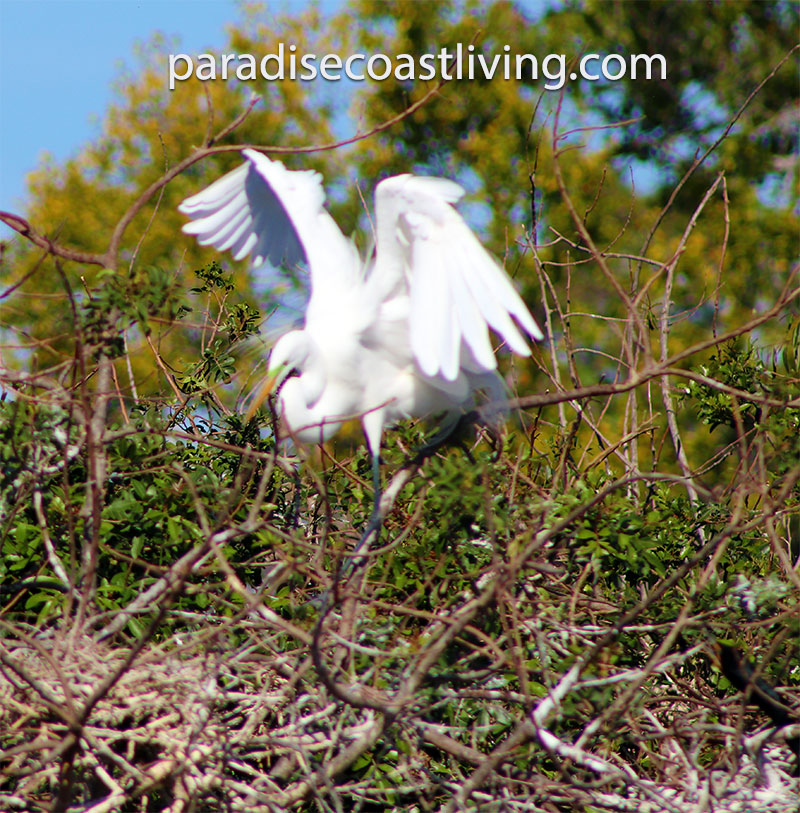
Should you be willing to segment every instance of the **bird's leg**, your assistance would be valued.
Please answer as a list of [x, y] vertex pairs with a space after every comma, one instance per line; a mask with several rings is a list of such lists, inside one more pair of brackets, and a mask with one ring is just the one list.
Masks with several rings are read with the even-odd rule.
[[[380, 506], [382, 494], [380, 476], [380, 455], [378, 450], [372, 454], [373, 496], [373, 502], [372, 513], [362, 534], [350, 557], [350, 561], [341, 571], [340, 578], [347, 578], [355, 570], [364, 564], [366, 557], [359, 555], [368, 553], [370, 547], [377, 541], [382, 525], [382, 518]], [[475, 421], [478, 414], [474, 411], [466, 414], [452, 413], [445, 421], [436, 435], [417, 452], [415, 459], [422, 460], [429, 456], [460, 431], [463, 426], [467, 426]], [[465, 449], [466, 454], [471, 457], [469, 450]]]
[[339, 585], [347, 582], [350, 578], [366, 561], [366, 556], [372, 544], [377, 540], [382, 523], [380, 508], [381, 496], [380, 469], [380, 453], [372, 455], [373, 503], [371, 514], [364, 531], [349, 557], [347, 562], [340, 567], [334, 578], [334, 585], [323, 593], [318, 599], [314, 599], [312, 603], [320, 607], [322, 611], [321, 618], [325, 615], [331, 604], [332, 595], [336, 595]]
[[[356, 571], [365, 564], [368, 552], [378, 539], [383, 519], [380, 506], [382, 493], [380, 477], [380, 462], [379, 443], [375, 443], [376, 451], [372, 452], [373, 502], [371, 515], [360, 538], [349, 557], [349, 561], [340, 567], [334, 579], [334, 587], [326, 591], [319, 602], [324, 614], [331, 605], [331, 596], [336, 594], [339, 585], [347, 582]], [[419, 465], [459, 432], [461, 428], [473, 424], [479, 416], [475, 410], [464, 414], [454, 413], [450, 414], [434, 437], [419, 449], [413, 459], [415, 465]], [[462, 447], [467, 455], [471, 457], [468, 449]]]
[[[359, 541], [351, 554], [350, 561], [341, 571], [340, 578], [347, 578], [366, 561], [365, 557], [359, 555], [368, 553], [370, 547], [377, 541], [382, 525], [382, 517], [380, 507], [382, 493], [380, 477], [380, 453], [376, 452], [372, 454], [373, 495], [373, 506], [371, 515]], [[464, 427], [474, 423], [478, 416], [477, 412], [473, 411], [465, 414], [453, 413], [449, 415], [433, 438], [420, 448], [415, 456], [416, 460], [421, 461], [430, 456]], [[469, 458], [472, 459], [469, 450], [462, 447]]]

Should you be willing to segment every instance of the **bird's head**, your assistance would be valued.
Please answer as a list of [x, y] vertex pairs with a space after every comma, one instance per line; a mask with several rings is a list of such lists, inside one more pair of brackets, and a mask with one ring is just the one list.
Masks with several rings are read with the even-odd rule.
[[293, 330], [283, 336], [277, 341], [270, 355], [267, 373], [255, 388], [250, 405], [245, 416], [245, 422], [249, 421], [269, 395], [282, 384], [287, 377], [294, 372], [302, 373], [310, 352], [309, 340], [304, 331], [300, 330]]

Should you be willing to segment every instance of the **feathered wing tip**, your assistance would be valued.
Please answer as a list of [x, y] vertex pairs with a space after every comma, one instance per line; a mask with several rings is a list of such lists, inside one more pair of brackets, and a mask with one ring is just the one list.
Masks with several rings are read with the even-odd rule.
[[273, 267], [293, 268], [302, 262], [310, 272], [312, 297], [315, 292], [323, 296], [352, 281], [362, 270], [357, 251], [352, 243], [344, 237], [324, 207], [325, 197], [320, 174], [312, 170], [294, 171], [254, 150], [245, 148], [246, 163], [216, 181], [203, 191], [186, 199], [178, 208], [192, 220], [183, 227], [184, 232], [195, 235], [201, 245], [212, 245], [221, 251], [230, 251], [236, 261], [250, 255], [255, 268], [268, 261]]
[[489, 336], [490, 329], [496, 332], [513, 352], [523, 356], [531, 354], [526, 336], [541, 340], [543, 334], [503, 269], [488, 253], [452, 204], [462, 196], [463, 190], [457, 183], [438, 178], [422, 178], [405, 175], [383, 181], [376, 190], [379, 248], [377, 272], [385, 276], [384, 289], [389, 290], [399, 281], [405, 282], [410, 298], [410, 339], [413, 353], [422, 372], [428, 376], [454, 380], [460, 370], [460, 360], [467, 349], [483, 371], [496, 370], [496, 360]]
[[[220, 251], [229, 251], [236, 261], [252, 255], [253, 266], [259, 266], [268, 260], [274, 267], [283, 266], [291, 267], [307, 259], [302, 241], [282, 198], [283, 187], [292, 187], [283, 177], [290, 173], [281, 165], [252, 150], [245, 150], [248, 161], [216, 181], [207, 188], [183, 201], [177, 209], [192, 219], [181, 228], [186, 233], [195, 235], [201, 245], [212, 245]], [[318, 178], [305, 181], [305, 185], [312, 187], [303, 195], [313, 200], [319, 183]], [[272, 176], [276, 179], [277, 190], [265, 174]], [[321, 195], [321, 190], [317, 190], [317, 198]]]
[[[179, 211], [193, 218], [200, 218], [214, 213], [221, 203], [228, 201], [241, 190], [249, 164], [245, 163], [221, 177], [204, 189], [187, 198], [177, 206]], [[187, 233], [196, 233], [197, 223], [184, 224], [183, 231]]]
[[[400, 186], [406, 195], [415, 196], [425, 196], [443, 201], [453, 205], [463, 198], [466, 193], [464, 188], [456, 182], [445, 178], [430, 176], [418, 176], [407, 174], [387, 179], [383, 183], [389, 190], [393, 186]], [[402, 180], [402, 186], [398, 183], [392, 185], [392, 181]]]

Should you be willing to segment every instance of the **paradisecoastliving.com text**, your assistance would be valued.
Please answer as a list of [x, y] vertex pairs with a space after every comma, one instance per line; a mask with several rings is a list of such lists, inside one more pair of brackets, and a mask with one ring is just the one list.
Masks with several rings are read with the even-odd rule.
[[509, 45], [503, 46], [502, 52], [487, 56], [470, 45], [459, 43], [453, 48], [442, 47], [439, 52], [414, 56], [403, 53], [395, 55], [355, 53], [345, 57], [332, 53], [325, 54], [299, 53], [296, 45], [279, 43], [276, 52], [257, 57], [251, 54], [198, 54], [193, 57], [183, 53], [169, 55], [169, 87], [172, 91], [177, 83], [193, 77], [202, 81], [222, 79], [282, 81], [287, 80], [311, 81], [320, 77], [331, 82], [345, 78], [354, 81], [382, 81], [392, 76], [398, 80], [464, 80], [501, 78], [507, 80], [547, 80], [543, 87], [548, 90], [560, 90], [568, 81], [605, 79], [613, 82], [623, 78], [665, 80], [667, 76], [667, 60], [662, 54], [584, 54], [568, 72], [569, 67], [566, 54], [548, 54], [539, 59], [533, 54], [512, 54]]

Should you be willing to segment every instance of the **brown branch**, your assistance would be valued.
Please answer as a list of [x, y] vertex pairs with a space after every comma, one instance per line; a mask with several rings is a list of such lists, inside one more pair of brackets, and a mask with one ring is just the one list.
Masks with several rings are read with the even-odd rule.
[[525, 409], [546, 406], [568, 401], [625, 393], [652, 379], [667, 375], [691, 379], [749, 401], [782, 408], [800, 405], [800, 398], [785, 401], [740, 390], [694, 372], [675, 367], [674, 365], [729, 340], [748, 333], [781, 313], [787, 305], [800, 297], [800, 288], [789, 290], [789, 286], [796, 276], [798, 268], [794, 268], [786, 287], [774, 305], [763, 313], [744, 324], [725, 333], [697, 343], [665, 360], [662, 364], [654, 364], [641, 370], [635, 371], [623, 382], [584, 386], [574, 390], [525, 396], [505, 402], [507, 407], [513, 409]]
[[85, 252], [58, 245], [45, 236], [39, 234], [24, 218], [9, 212], [0, 211], [0, 222], [2, 222], [37, 246], [44, 249], [48, 254], [67, 260], [85, 264], [106, 266], [106, 255]]
[[777, 73], [796, 51], [800, 48], [800, 44], [793, 47], [777, 64], [770, 72], [751, 92], [736, 112], [722, 133], [707, 149], [700, 157], [694, 160], [692, 164], [672, 191], [668, 199], [646, 237], [641, 250], [639, 254], [646, 254], [653, 237], [681, 190], [694, 173], [728, 136], [734, 126], [753, 100], [763, 88]]
[[232, 122], [224, 128], [203, 147], [196, 149], [191, 155], [187, 156], [143, 190], [117, 222], [105, 252], [101, 254], [85, 252], [62, 246], [37, 233], [25, 219], [11, 213], [0, 211], [0, 220], [15, 231], [52, 255], [71, 261], [115, 269], [122, 239], [127, 228], [149, 199], [189, 167], [210, 155], [228, 152], [239, 152], [247, 148], [274, 154], [305, 154], [334, 150], [367, 139], [388, 129], [413, 114], [437, 94], [448, 80], [442, 79], [419, 99], [400, 112], [363, 133], [357, 133], [350, 137], [325, 144], [300, 147], [291, 147], [283, 145], [266, 145], [240, 144], [211, 146], [237, 128], [248, 116], [259, 99], [252, 100], [246, 109]]

